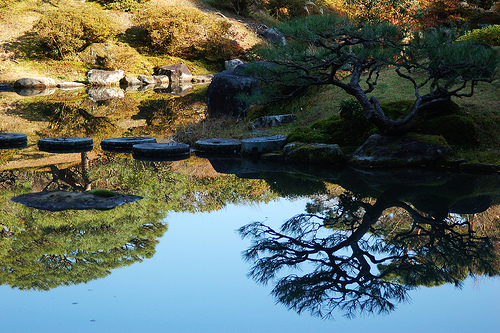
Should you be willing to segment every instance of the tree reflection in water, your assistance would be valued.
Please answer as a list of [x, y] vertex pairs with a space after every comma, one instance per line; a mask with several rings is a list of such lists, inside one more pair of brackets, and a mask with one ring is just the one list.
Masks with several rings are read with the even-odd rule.
[[361, 198], [347, 191], [339, 196], [319, 197], [307, 205], [305, 213], [294, 216], [284, 223], [279, 232], [260, 222], [255, 222], [238, 229], [241, 235], [252, 239], [252, 245], [242, 254], [246, 260], [254, 263], [248, 275], [261, 283], [276, 282], [271, 294], [280, 302], [299, 313], [306, 312], [328, 319], [338, 312], [351, 319], [359, 314], [392, 312], [397, 304], [409, 300], [408, 291], [419, 286], [435, 286], [450, 282], [459, 287], [467, 276], [488, 275], [499, 275], [492, 239], [475, 232], [468, 220], [458, 215], [418, 211], [410, 204], [400, 200], [401, 194], [396, 190], [386, 190], [376, 199]]

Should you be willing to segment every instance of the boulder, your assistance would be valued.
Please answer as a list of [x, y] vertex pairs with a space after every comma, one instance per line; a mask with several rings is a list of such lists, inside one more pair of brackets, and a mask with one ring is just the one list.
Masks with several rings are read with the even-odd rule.
[[156, 85], [157, 83], [157, 81], [152, 77], [151, 76], [139, 75], [138, 78], [138, 80], [142, 82], [145, 85]]
[[226, 70], [216, 74], [209, 86], [206, 93], [208, 110], [209, 117], [217, 117], [221, 116], [241, 118], [245, 116], [251, 103], [241, 98], [244, 95], [249, 96], [260, 89], [258, 80], [244, 75], [237, 71], [230, 70]]
[[178, 64], [166, 65], [159, 67], [154, 67], [154, 75], [165, 75], [169, 77], [170, 81], [190, 81], [192, 78], [192, 73], [184, 63], [176, 63]]
[[33, 77], [29, 78], [22, 78], [17, 80], [14, 84], [14, 88], [52, 88], [56, 87], [56, 83], [53, 78], [43, 77]]
[[286, 40], [283, 34], [280, 33], [280, 32], [273, 28], [267, 28], [261, 32], [261, 36], [272, 43], [284, 46], [286, 45]]
[[333, 164], [338, 165], [346, 163], [346, 158], [338, 144], [330, 144], [314, 143], [310, 144], [298, 143], [289, 143], [283, 149], [283, 154], [286, 161], [297, 163], [320, 164]]
[[143, 83], [138, 77], [130, 75], [126, 75], [120, 80], [120, 84], [127, 87], [142, 86], [143, 84]]
[[416, 167], [425, 166], [436, 166], [441, 165], [446, 162], [448, 153], [450, 148], [442, 136], [432, 135], [423, 135], [410, 133], [403, 136], [385, 136], [377, 134], [373, 134], [366, 140], [364, 144], [355, 151], [351, 158], [350, 163], [356, 166], [365, 167], [405, 167], [412, 166]]
[[170, 80], [169, 76], [165, 75], [154, 75], [151, 77], [155, 80], [156, 84], [163, 85], [169, 85], [171, 81]]
[[298, 118], [293, 114], [286, 114], [284, 115], [280, 115], [268, 116], [260, 117], [254, 120], [251, 124], [254, 129], [270, 127], [274, 127], [290, 123], [296, 120]]
[[105, 70], [91, 69], [87, 74], [87, 78], [90, 85], [104, 86], [119, 85], [120, 81], [124, 76], [124, 71], [122, 70], [109, 71]]
[[225, 69], [228, 70], [233, 70], [240, 65], [245, 64], [239, 59], [230, 59], [232, 60], [225, 61]]

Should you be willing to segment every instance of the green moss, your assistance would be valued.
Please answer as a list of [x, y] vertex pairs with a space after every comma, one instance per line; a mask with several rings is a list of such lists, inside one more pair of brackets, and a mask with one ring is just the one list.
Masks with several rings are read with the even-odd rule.
[[362, 116], [356, 114], [348, 118], [341, 118], [336, 114], [325, 119], [314, 122], [310, 127], [303, 127], [292, 130], [288, 137], [289, 142], [297, 141], [307, 143], [335, 143], [342, 147], [349, 146], [358, 146], [364, 142], [369, 136], [375, 132], [375, 127], [372, 125]]
[[443, 136], [439, 135], [430, 135], [413, 133], [412, 135], [419, 141], [422, 142], [428, 143], [439, 146], [448, 146], [448, 142], [447, 141]]
[[399, 100], [395, 101], [392, 101], [384, 103], [381, 103], [381, 106], [384, 112], [389, 118], [394, 119], [400, 119], [407, 115], [410, 109], [413, 105], [415, 101], [409, 100]]
[[94, 189], [87, 192], [98, 196], [105, 197], [112, 197], [116, 195], [116, 193], [112, 191], [103, 189]]
[[327, 141], [328, 139], [327, 135], [320, 131], [310, 127], [300, 127], [292, 130], [290, 134], [288, 135], [287, 140], [291, 142], [297, 141], [307, 143], [313, 143], [318, 142], [322, 143]]
[[453, 114], [434, 118], [426, 122], [421, 124], [421, 131], [424, 133], [442, 135], [450, 145], [469, 146], [476, 145], [478, 142], [478, 136], [476, 127], [472, 119], [462, 115]]

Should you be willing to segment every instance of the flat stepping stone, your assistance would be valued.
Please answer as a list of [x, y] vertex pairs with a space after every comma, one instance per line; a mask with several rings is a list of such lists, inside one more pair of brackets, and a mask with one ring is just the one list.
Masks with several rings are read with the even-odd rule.
[[6, 149], [25, 148], [27, 145], [27, 135], [20, 133], [0, 133], [0, 149]]
[[106, 151], [128, 153], [132, 153], [132, 149], [133, 145], [148, 143], [155, 143], [157, 142], [156, 138], [152, 137], [123, 137], [119, 138], [115, 138], [105, 139], [101, 141], [100, 145], [102, 149]]
[[[108, 191], [103, 195], [96, 191], [96, 194], [89, 192], [50, 191], [42, 191], [44, 192], [29, 193], [17, 196], [10, 199], [14, 202], [20, 203], [26, 206], [38, 209], [50, 211], [79, 210], [89, 210], [93, 209], [100, 210], [106, 210], [111, 209], [123, 204], [137, 201], [143, 198], [139, 196], [114, 193], [115, 192]], [[113, 194], [109, 196], [109, 192]]]
[[58, 137], [54, 138], [43, 138], [38, 141], [38, 146], [41, 151], [49, 152], [54, 153], [70, 153], [87, 152], [93, 150], [93, 139], [85, 137]]
[[220, 138], [210, 138], [212, 139], [200, 140], [196, 141], [195, 148], [200, 151], [207, 153], [224, 154], [235, 154], [240, 152], [242, 147], [241, 141], [236, 139]]
[[186, 159], [190, 157], [190, 145], [182, 143], [168, 142], [170, 143], [146, 143], [134, 145], [133, 144], [132, 151], [134, 159], [146, 161], [174, 161], [179, 160]]
[[258, 155], [278, 151], [284, 147], [286, 143], [286, 136], [282, 135], [274, 135], [276, 136], [261, 137], [257, 137], [245, 139], [242, 140], [242, 153], [246, 155]]

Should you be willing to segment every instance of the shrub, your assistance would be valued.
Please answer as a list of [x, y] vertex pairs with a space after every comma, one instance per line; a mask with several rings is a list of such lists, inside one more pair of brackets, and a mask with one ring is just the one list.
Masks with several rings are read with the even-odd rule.
[[30, 40], [33, 47], [32, 51], [36, 54], [40, 54], [55, 59], [65, 59], [83, 50], [92, 43], [104, 42], [114, 36], [116, 30], [112, 21], [110, 21], [103, 11], [95, 7], [88, 5], [81, 5], [72, 7], [60, 7], [44, 16], [32, 29], [32, 36]]
[[125, 11], [132, 11], [134, 7], [138, 4], [149, 2], [151, 0], [93, 0], [96, 2], [104, 6], [104, 8], [111, 9], [113, 9]]
[[341, 118], [348, 119], [353, 118], [351, 117], [361, 114], [362, 116], [363, 110], [361, 105], [358, 101], [350, 99], [352, 100], [342, 100], [339, 106], [339, 113]]
[[250, 11], [257, 6], [258, 6], [261, 1], [259, 0], [213, 0], [208, 2], [211, 3], [216, 7], [226, 9], [230, 9], [239, 15], [245, 16], [249, 15]]
[[462, 42], [482, 43], [487, 44], [491, 46], [500, 46], [500, 25], [493, 25], [480, 29], [475, 29], [468, 32], [462, 36], [457, 39], [457, 41]]
[[183, 57], [187, 59], [201, 56], [211, 61], [224, 60], [230, 59], [234, 51], [231, 42], [230, 23], [226, 20], [220, 19], [214, 15], [205, 14], [194, 8], [175, 6], [148, 6], [136, 11], [136, 22], [146, 30], [145, 41], [150, 52], [157, 53], [166, 53], [172, 56], [176, 56]]
[[422, 132], [430, 134], [442, 135], [450, 145], [472, 146], [478, 143], [478, 136], [476, 127], [472, 119], [465, 116], [453, 114], [454, 115], [446, 115], [441, 117], [437, 117], [422, 124]]
[[238, 46], [231, 41], [232, 34], [230, 29], [232, 25], [226, 20], [216, 20], [210, 24], [207, 34], [206, 39], [198, 49], [201, 55], [206, 59], [213, 62], [218, 62], [230, 59], [238, 53]]
[[108, 70], [114, 70], [121, 69], [127, 72], [140, 73], [146, 74], [152, 72], [152, 65], [147, 62], [135, 49], [124, 43], [117, 43], [108, 42], [104, 43], [95, 43], [86, 48], [84, 51], [79, 54], [79, 58], [86, 64], [91, 64], [93, 68], [96, 68]]

